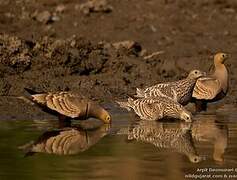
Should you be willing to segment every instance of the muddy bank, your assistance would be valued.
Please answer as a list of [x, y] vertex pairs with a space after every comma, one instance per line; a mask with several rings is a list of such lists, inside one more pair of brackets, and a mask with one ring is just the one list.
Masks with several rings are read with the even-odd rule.
[[7, 96], [12, 95], [22, 95], [24, 87], [30, 87], [39, 92], [50, 91], [60, 91], [64, 90], [79, 91], [89, 97], [98, 100], [107, 100], [133, 94], [136, 87], [142, 87], [156, 82], [180, 78], [186, 76], [187, 72], [178, 65], [175, 59], [166, 57], [162, 53], [154, 56], [147, 56], [148, 52], [142, 49], [141, 45], [133, 41], [129, 41], [114, 43], [102, 42], [96, 43], [92, 43], [84, 38], [73, 37], [68, 39], [59, 39], [44, 37], [35, 41], [28, 41], [4, 34], [0, 36], [2, 57], [1, 60], [1, 95]]
[[[0, 27], [0, 109], [2, 115], [5, 119], [12, 114], [17, 118], [22, 111], [32, 115], [38, 111], [35, 107], [23, 107], [25, 103], [20, 100], [6, 97], [7, 96], [19, 96], [24, 95], [23, 87], [30, 87], [37, 91], [56, 91], [67, 90], [80, 92], [86, 96], [99, 102], [110, 103], [117, 99], [122, 99], [135, 94], [135, 87], [143, 87], [164, 81], [176, 80], [186, 76], [191, 69], [199, 69], [207, 71], [212, 63], [212, 55], [220, 50], [231, 54], [231, 58], [227, 61], [227, 65], [230, 72], [230, 90], [228, 96], [219, 104], [230, 103], [235, 105], [237, 101], [236, 84], [236, 53], [237, 3], [233, 1], [218, 1], [214, 0], [208, 1], [157, 1], [153, 0], [145, 1], [117, 1], [61, 1], [31, 1], [21, 0], [16, 2], [8, 1], [0, 1], [1, 12]], [[155, 52], [161, 52], [155, 55], [148, 56]]]

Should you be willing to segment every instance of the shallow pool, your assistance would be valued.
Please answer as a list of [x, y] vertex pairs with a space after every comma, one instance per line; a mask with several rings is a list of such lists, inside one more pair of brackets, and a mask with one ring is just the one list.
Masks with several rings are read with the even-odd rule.
[[178, 121], [160, 122], [149, 122], [139, 121], [133, 114], [114, 110], [113, 115], [113, 121], [112, 125], [90, 125], [90, 122], [79, 125], [76, 121], [69, 127], [58, 127], [57, 121], [53, 120], [36, 121], [36, 120], [0, 121], [0, 179], [20, 179], [29, 180], [66, 179], [70, 180], [87, 179], [175, 179], [204, 179], [210, 178], [215, 179], [232, 178], [237, 177], [237, 112], [235, 108], [223, 109], [215, 113], [208, 113], [196, 115], [192, 124], [182, 123]]

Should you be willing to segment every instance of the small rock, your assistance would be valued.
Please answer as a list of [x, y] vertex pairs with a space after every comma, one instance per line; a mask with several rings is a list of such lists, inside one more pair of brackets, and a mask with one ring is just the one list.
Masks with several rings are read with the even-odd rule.
[[8, 12], [4, 14], [7, 18], [13, 18], [14, 16], [15, 15], [9, 12]]
[[148, 51], [145, 49], [143, 49], [139, 54], [139, 56], [143, 57], [147, 55], [148, 55]]
[[72, 40], [70, 44], [71, 47], [75, 47], [76, 45], [76, 40]]
[[236, 13], [236, 10], [232, 8], [226, 8], [225, 7], [224, 12], [232, 14], [232, 13]]
[[157, 29], [154, 25], [150, 25], [150, 27], [151, 31], [155, 33], [156, 31], [157, 33]]
[[65, 5], [61, 4], [57, 6], [56, 7], [55, 11], [58, 13], [63, 13], [65, 11], [66, 7]]
[[33, 13], [32, 16], [33, 18], [42, 23], [46, 23], [45, 24], [51, 21], [52, 19], [52, 15], [49, 11], [45, 11], [38, 13], [37, 11]]
[[134, 41], [131, 41], [127, 40], [125, 41], [117, 42], [112, 44], [117, 50], [121, 48], [124, 48], [128, 50], [134, 49], [138, 52], [140, 52], [142, 49], [141, 45], [138, 43]]
[[76, 27], [78, 26], [78, 22], [73, 22], [73, 26]]
[[51, 17], [52, 22], [53, 21], [60, 21], [60, 17], [55, 14]]
[[224, 30], [223, 35], [226, 36], [230, 35], [230, 32], [229, 31], [225, 31]]
[[113, 7], [112, 6], [108, 4], [107, 0], [89, 0], [89, 1], [85, 3], [80, 5], [79, 8], [80, 10], [83, 14], [87, 15], [92, 12], [102, 12], [107, 13], [112, 11], [113, 9]]

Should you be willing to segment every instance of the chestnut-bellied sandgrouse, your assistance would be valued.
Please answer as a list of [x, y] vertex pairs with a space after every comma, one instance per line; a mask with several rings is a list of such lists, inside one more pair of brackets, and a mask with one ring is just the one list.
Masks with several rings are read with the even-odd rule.
[[37, 103], [48, 110], [50, 110], [55, 113], [56, 112], [59, 116], [59, 120], [63, 120], [66, 118], [70, 118], [84, 120], [93, 117], [98, 119], [105, 123], [110, 123], [111, 121], [111, 117], [109, 113], [103, 108], [98, 104], [90, 100], [79, 94], [72, 93], [68, 92], [55, 92], [41, 93], [37, 93], [29, 89], [25, 88], [25, 90], [29, 92], [31, 95], [31, 99], [32, 101]]
[[227, 94], [228, 88], [228, 73], [227, 69], [224, 64], [225, 61], [228, 57], [228, 55], [224, 53], [217, 53], [214, 57], [214, 71], [212, 74], [205, 77], [202, 77], [198, 79], [195, 85], [192, 96], [196, 105], [196, 112], [199, 112], [207, 109], [207, 103], [210, 102], [216, 101], [222, 99]]

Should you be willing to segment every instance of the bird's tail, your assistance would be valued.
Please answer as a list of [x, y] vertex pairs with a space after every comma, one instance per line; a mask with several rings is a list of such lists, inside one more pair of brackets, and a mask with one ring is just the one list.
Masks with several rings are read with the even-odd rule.
[[117, 101], [115, 102], [122, 108], [124, 108], [128, 110], [129, 112], [133, 106], [134, 103], [133, 102], [134, 100], [133, 99], [129, 97], [127, 102], [123, 102]]
[[47, 93], [41, 92], [37, 92], [33, 90], [28, 88], [24, 88], [25, 91], [27, 92], [25, 96], [26, 96], [26, 98], [33, 102], [36, 102], [42, 105], [45, 105], [46, 101], [45, 98], [46, 100]]
[[129, 102], [124, 102], [116, 101], [117, 104], [122, 108], [124, 108], [128, 110], [129, 112], [131, 109], [131, 108], [128, 103]]
[[34, 144], [34, 142], [32, 141], [28, 143], [18, 147], [18, 149], [22, 150], [25, 154], [24, 157], [31, 156], [36, 152], [32, 152], [32, 148]]
[[39, 94], [39, 92], [37, 92], [29, 88], [24, 88], [24, 90], [28, 92], [28, 93], [32, 95], [37, 94]]
[[136, 88], [136, 93], [137, 93], [134, 97], [140, 98], [145, 97], [145, 93], [142, 89]]
[[32, 98], [24, 97], [26, 96], [21, 96], [9, 95], [11, 96], [6, 95], [2, 95], [2, 97], [5, 97], [14, 99], [18, 99], [22, 100], [27, 103], [33, 105], [34, 105], [34, 104], [31, 99]]
[[127, 135], [129, 132], [129, 128], [123, 128], [119, 129], [116, 133], [118, 135]]

